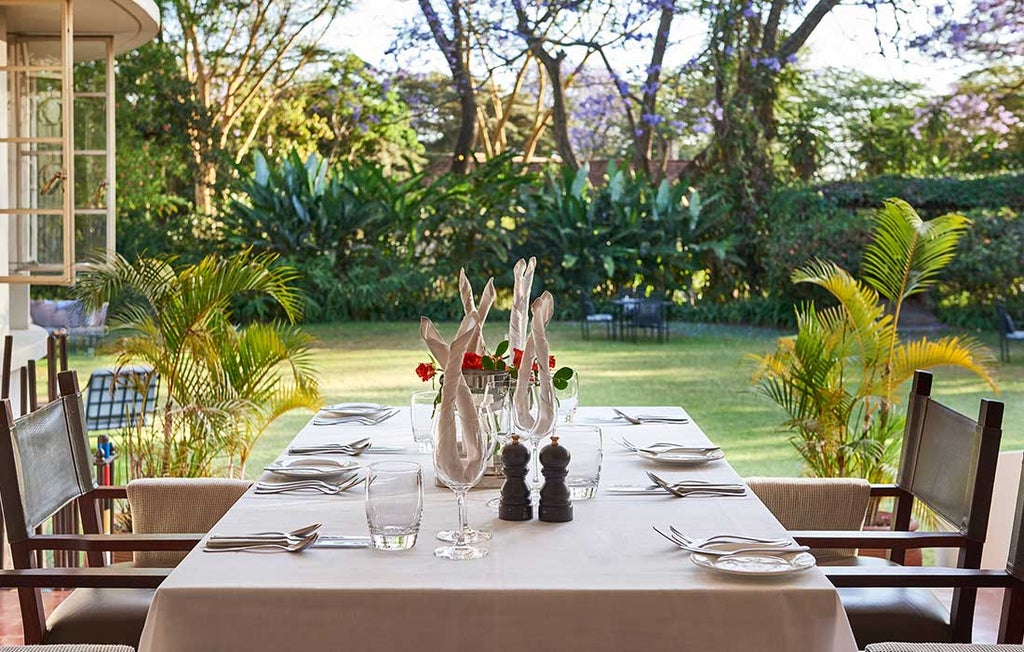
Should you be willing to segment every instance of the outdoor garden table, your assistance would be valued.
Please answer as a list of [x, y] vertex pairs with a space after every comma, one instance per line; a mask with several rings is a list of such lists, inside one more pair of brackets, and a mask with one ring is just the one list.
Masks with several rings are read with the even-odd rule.
[[[470, 493], [470, 525], [492, 529], [489, 557], [456, 563], [434, 558], [435, 532], [455, 525], [456, 510], [453, 492], [434, 486], [431, 456], [410, 452], [406, 457], [424, 465], [424, 511], [419, 542], [408, 552], [314, 548], [298, 553], [190, 553], [156, 592], [142, 639], [141, 652], [249, 650], [527, 650], [687, 650], [851, 651], [857, 649], [836, 591], [818, 569], [771, 580], [719, 576], [697, 566], [650, 529], [652, 525], [672, 525], [696, 537], [726, 532], [779, 537], [785, 530], [752, 493], [742, 497], [677, 499], [669, 496], [620, 496], [600, 491], [595, 499], [575, 503], [575, 519], [570, 523], [504, 522], [485, 504], [496, 492], [482, 489]], [[323, 534], [367, 534], [362, 491], [351, 491], [337, 496], [285, 494], [256, 495], [249, 491], [212, 531], [220, 533], [284, 530], [321, 521]], [[646, 482], [644, 471], [655, 468], [611, 441], [624, 435], [638, 444], [667, 440], [703, 445], [710, 443], [696, 424], [630, 426], [613, 420], [610, 408], [582, 408], [578, 420], [600, 423], [606, 439], [601, 485]], [[303, 444], [350, 441], [367, 435], [382, 445], [413, 444], [407, 411], [377, 426], [305, 426], [294, 441]], [[656, 468], [668, 477], [737, 482], [737, 475], [725, 459], [694, 469]], [[680, 408], [646, 408], [642, 411], [682, 416]], [[365, 463], [402, 456], [366, 454], [358, 459]]]

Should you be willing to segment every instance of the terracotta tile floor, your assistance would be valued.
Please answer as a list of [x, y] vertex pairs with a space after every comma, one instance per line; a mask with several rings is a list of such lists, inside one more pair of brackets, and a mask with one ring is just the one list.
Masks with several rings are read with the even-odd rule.
[[[980, 589], [975, 622], [975, 642], [995, 642], [1003, 593], [1000, 589]], [[0, 590], [0, 645], [22, 644], [22, 630], [17, 592], [13, 590]], [[65, 591], [48, 591], [43, 594], [45, 606], [48, 612], [69, 594]], [[945, 592], [944, 598], [948, 601], [948, 592]]]

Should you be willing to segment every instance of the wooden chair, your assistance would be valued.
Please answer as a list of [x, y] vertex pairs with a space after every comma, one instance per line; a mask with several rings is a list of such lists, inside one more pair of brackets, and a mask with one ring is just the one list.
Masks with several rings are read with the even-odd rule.
[[1010, 341], [1024, 341], [1024, 331], [1017, 330], [1014, 322], [1003, 304], [997, 304], [997, 327], [999, 335], [1000, 345], [1000, 358], [1002, 362], [1010, 362]]
[[[989, 587], [1004, 588], [1004, 598], [997, 640], [1001, 643], [1018, 644], [1024, 641], [1024, 473], [1018, 489], [1012, 537], [1005, 571], [1001, 570], [977, 570], [938, 568], [918, 568], [912, 569], [884, 568], [876, 569], [870, 578], [842, 573], [836, 574], [828, 571], [833, 582], [842, 585], [849, 581], [861, 581], [869, 578], [874, 585], [884, 585], [896, 581], [901, 586], [929, 587], [936, 588], [962, 587], [980, 588]], [[1024, 645], [986, 645], [911, 643], [886, 642], [867, 646], [866, 652], [1024, 652]]]
[[[0, 400], [0, 494], [15, 570], [0, 572], [0, 587], [18, 588], [26, 643], [92, 643], [137, 645], [153, 591], [170, 571], [164, 569], [104, 566], [104, 551], [188, 551], [199, 542], [201, 534], [104, 535], [100, 532], [99, 501], [127, 497], [124, 487], [98, 487], [93, 479], [92, 461], [84, 425], [84, 412], [74, 372], [61, 372], [58, 378], [60, 397], [19, 419], [14, 419], [9, 400]], [[84, 534], [38, 535], [35, 528], [57, 511], [69, 505], [77, 505]], [[34, 552], [44, 550], [85, 551], [89, 568], [40, 569]], [[76, 588], [47, 618], [44, 614], [40, 589], [50, 587]]]
[[[870, 495], [896, 499], [890, 532], [840, 532], [796, 531], [790, 533], [801, 543], [818, 548], [870, 548], [890, 550], [888, 570], [860, 557], [853, 566], [824, 566], [825, 574], [836, 583], [860, 647], [893, 639], [920, 642], [970, 642], [977, 588], [966, 584], [955, 586], [950, 611], [930, 592], [913, 583], [917, 570], [902, 567], [907, 549], [947, 547], [959, 549], [958, 568], [978, 570], [987, 529], [994, 477], [1000, 442], [1003, 403], [982, 399], [977, 422], [931, 399], [932, 374], [918, 370], [913, 380], [897, 482], [892, 485], [872, 485]], [[914, 500], [918, 500], [959, 529], [955, 532], [908, 532]], [[894, 577], [882, 583], [875, 582], [881, 569]]]

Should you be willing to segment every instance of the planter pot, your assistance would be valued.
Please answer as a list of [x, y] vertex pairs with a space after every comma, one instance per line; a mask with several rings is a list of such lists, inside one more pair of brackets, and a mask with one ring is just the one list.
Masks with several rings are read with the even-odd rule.
[[[890, 530], [891, 520], [892, 516], [891, 512], [879, 511], [874, 524], [864, 526], [864, 531], [886, 531]], [[904, 565], [909, 566], [922, 566], [922, 549], [911, 549], [906, 551], [906, 555]], [[860, 548], [857, 556], [882, 558], [886, 560], [889, 556], [889, 549], [870, 549]], [[919, 526], [918, 522], [912, 518], [909, 529], [912, 531], [918, 530]]]

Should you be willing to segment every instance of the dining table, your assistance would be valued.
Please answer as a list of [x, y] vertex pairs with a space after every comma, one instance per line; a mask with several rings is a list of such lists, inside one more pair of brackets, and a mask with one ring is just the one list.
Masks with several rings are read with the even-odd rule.
[[[378, 425], [306, 425], [292, 441], [299, 445], [342, 443], [366, 437], [380, 446], [408, 446], [405, 452], [374, 453], [372, 448], [354, 459], [365, 465], [379, 460], [411, 460], [422, 464], [424, 487], [422, 523], [417, 544], [406, 552], [312, 547], [299, 552], [204, 552], [202, 544], [188, 554], [156, 591], [141, 640], [140, 652], [371, 650], [622, 651], [638, 650], [851, 652], [858, 649], [836, 590], [817, 567], [780, 577], [733, 577], [701, 567], [651, 528], [672, 526], [694, 538], [729, 533], [760, 537], [786, 536], [784, 528], [750, 490], [740, 496], [619, 495], [610, 490], [616, 484], [647, 484], [646, 470], [670, 480], [742, 481], [726, 457], [695, 467], [668, 467], [643, 459], [615, 442], [623, 437], [641, 446], [662, 440], [704, 447], [713, 444], [695, 422], [630, 425], [607, 407], [582, 407], [575, 421], [600, 426], [605, 447], [597, 497], [574, 502], [574, 519], [565, 523], [501, 521], [488, 502], [498, 490], [473, 489], [468, 500], [470, 525], [492, 531], [486, 558], [469, 561], [435, 559], [436, 532], [456, 526], [456, 501], [451, 490], [435, 486], [431, 454], [416, 452], [407, 408]], [[239, 534], [322, 523], [323, 534], [366, 535], [367, 531], [363, 489], [359, 486], [334, 496], [311, 493], [256, 494], [251, 488], [210, 531], [219, 534]], [[622, 411], [688, 418], [682, 407], [619, 407]]]

